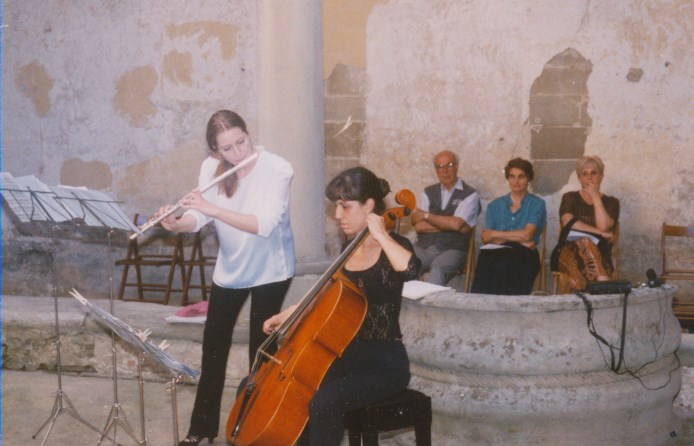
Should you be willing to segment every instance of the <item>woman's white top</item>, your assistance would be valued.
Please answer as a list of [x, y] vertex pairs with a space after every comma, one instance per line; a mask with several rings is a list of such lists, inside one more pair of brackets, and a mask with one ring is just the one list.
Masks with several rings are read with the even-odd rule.
[[[293, 169], [289, 162], [279, 156], [256, 147], [260, 151], [255, 165], [250, 173], [238, 182], [238, 188], [231, 198], [220, 192], [217, 184], [202, 194], [209, 201], [222, 208], [243, 214], [255, 215], [258, 222], [258, 234], [252, 234], [235, 228], [219, 220], [207, 216], [196, 210], [189, 210], [185, 213], [195, 217], [197, 224], [194, 231], [198, 231], [210, 221], [214, 221], [220, 245], [213, 277], [214, 283], [221, 287], [232, 288], [246, 288], [285, 280], [295, 275], [295, 248], [290, 224], [289, 209], [290, 184], [293, 176]], [[202, 163], [199, 179], [200, 188], [214, 179], [219, 160], [209, 157]]]

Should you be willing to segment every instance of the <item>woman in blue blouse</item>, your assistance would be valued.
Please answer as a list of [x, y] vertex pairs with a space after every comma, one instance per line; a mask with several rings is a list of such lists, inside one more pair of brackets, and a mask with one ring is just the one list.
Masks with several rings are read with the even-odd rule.
[[531, 293], [535, 279], [540, 269], [539, 253], [536, 249], [542, 232], [546, 224], [546, 209], [544, 200], [528, 191], [528, 187], [534, 176], [532, 164], [527, 159], [515, 158], [508, 162], [504, 170], [511, 192], [492, 201], [487, 208], [485, 227], [481, 235], [482, 243], [472, 287], [472, 293], [507, 295], [526, 295]]

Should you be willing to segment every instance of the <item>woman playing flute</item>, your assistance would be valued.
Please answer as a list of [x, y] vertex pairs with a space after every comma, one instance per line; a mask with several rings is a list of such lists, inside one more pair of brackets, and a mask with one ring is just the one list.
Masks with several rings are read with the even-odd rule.
[[[256, 153], [259, 157], [202, 194], [198, 188], [182, 198], [179, 205], [187, 211], [179, 218], [169, 215], [161, 223], [167, 229], [177, 232], [197, 231], [210, 222], [214, 222], [220, 245], [215, 267], [206, 323], [203, 336], [201, 373], [188, 434], [178, 446], [195, 446], [206, 437], [211, 443], [218, 433], [221, 401], [233, 329], [244, 302], [251, 295], [249, 354], [249, 366], [252, 362], [256, 351], [267, 337], [263, 332], [263, 322], [271, 316], [279, 312], [295, 271], [295, 251], [289, 216], [289, 195], [293, 169], [287, 161], [277, 155], [253, 146], [243, 119], [232, 111], [222, 110], [213, 114], [208, 123], [206, 136], [209, 149], [216, 157], [210, 157], [202, 163], [199, 181], [200, 185], [206, 184], [226, 171]], [[166, 206], [159, 212], [167, 212]]]

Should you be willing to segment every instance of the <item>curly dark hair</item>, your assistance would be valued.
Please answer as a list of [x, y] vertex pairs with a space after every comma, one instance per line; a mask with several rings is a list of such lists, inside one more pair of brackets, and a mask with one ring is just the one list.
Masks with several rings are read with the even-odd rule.
[[527, 177], [529, 181], [532, 181], [534, 177], [534, 171], [531, 162], [522, 158], [518, 157], [517, 158], [511, 159], [504, 168], [505, 178], [508, 179], [510, 173], [510, 169], [517, 168], [523, 171]]

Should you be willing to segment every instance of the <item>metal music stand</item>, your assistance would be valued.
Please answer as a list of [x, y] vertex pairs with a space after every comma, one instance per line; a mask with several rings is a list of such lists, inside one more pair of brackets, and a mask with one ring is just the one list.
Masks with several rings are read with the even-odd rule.
[[83, 419], [78, 413], [62, 388], [61, 345], [58, 312], [56, 261], [57, 253], [55, 231], [60, 229], [62, 233], [68, 233], [80, 227], [89, 227], [108, 228], [110, 251], [111, 234], [113, 227], [131, 231], [135, 228], [116, 203], [103, 193], [86, 189], [61, 186], [49, 187], [32, 175], [16, 178], [6, 172], [2, 172], [0, 188], [3, 199], [12, 212], [11, 215], [20, 230], [35, 235], [45, 235], [45, 226], [48, 225], [52, 242], [53, 272], [53, 288], [56, 346], [56, 365], [58, 381], [58, 388], [51, 414], [31, 438], [35, 438], [45, 427], [49, 426], [41, 445], [45, 444], [58, 418], [62, 413], [66, 413], [104, 437], [104, 433]]
[[140, 412], [143, 444], [147, 443], [144, 424], [145, 420], [144, 413], [144, 382], [142, 376], [142, 368], [145, 358], [149, 358], [158, 365], [167, 369], [174, 374], [167, 391], [172, 391], [172, 403], [174, 419], [174, 436], [175, 444], [178, 444], [177, 407], [175, 389], [175, 384], [181, 380], [183, 375], [195, 378], [199, 375], [198, 371], [174, 359], [163, 350], [167, 345], [165, 340], [158, 346], [148, 340], [150, 330], [137, 331], [124, 322], [99, 307], [94, 305], [73, 289], [70, 294], [89, 309], [92, 313], [98, 317], [98, 321], [105, 325], [121, 338], [140, 352], [138, 368], [140, 395]]

